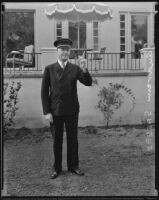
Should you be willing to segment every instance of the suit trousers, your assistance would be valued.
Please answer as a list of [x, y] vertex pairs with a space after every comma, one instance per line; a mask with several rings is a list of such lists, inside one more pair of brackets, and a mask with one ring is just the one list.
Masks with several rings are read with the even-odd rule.
[[78, 168], [79, 164], [78, 151], [78, 114], [74, 114], [76, 115], [55, 116], [53, 118], [53, 123], [50, 123], [50, 126], [53, 139], [53, 147], [54, 159], [54, 163], [53, 167], [55, 171], [60, 172], [62, 171], [62, 152], [63, 140], [64, 124], [66, 129], [67, 149], [67, 167], [69, 171], [73, 170]]

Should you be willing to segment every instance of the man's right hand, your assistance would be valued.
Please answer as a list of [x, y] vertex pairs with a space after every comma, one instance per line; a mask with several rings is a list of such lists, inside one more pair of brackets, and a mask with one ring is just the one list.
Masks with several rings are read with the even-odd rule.
[[51, 113], [49, 113], [45, 115], [45, 119], [49, 121], [51, 123], [53, 123], [53, 118]]

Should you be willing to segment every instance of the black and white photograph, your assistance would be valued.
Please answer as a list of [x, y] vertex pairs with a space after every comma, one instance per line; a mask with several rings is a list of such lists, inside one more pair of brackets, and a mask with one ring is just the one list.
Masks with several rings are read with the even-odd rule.
[[29, 2], [5, 2], [1, 3], [2, 17], [2, 53], [3, 86], [2, 90], [3, 100], [3, 117], [2, 124], [3, 154], [1, 162], [3, 162], [2, 185], [2, 197], [83, 197], [132, 196], [152, 196], [157, 198], [158, 194], [156, 186], [155, 152], [156, 148], [155, 141], [155, 28], [156, 2], [51, 2]]

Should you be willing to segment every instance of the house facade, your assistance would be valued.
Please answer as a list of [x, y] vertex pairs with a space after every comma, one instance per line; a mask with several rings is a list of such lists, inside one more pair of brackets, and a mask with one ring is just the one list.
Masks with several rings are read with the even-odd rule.
[[[154, 24], [155, 6], [155, 2], [117, 2], [105, 2], [111, 9], [113, 13], [113, 17], [111, 20], [107, 20], [103, 22], [91, 21], [93, 22], [87, 23], [81, 22], [79, 27], [81, 35], [77, 40], [77, 23], [69, 22], [67, 20], [63, 21], [57, 21], [53, 19], [49, 19], [45, 13], [45, 8], [50, 4], [49, 2], [43, 3], [17, 3], [13, 3], [4, 3], [6, 12], [33, 12], [34, 28], [34, 42], [35, 52], [47, 51], [48, 53], [54, 49], [53, 42], [57, 39], [61, 37], [70, 37], [73, 41], [73, 47], [78, 48], [86, 48], [90, 49], [99, 50], [103, 47], [106, 47], [106, 52], [112, 53], [127, 52], [134, 52], [135, 41], [141, 42], [141, 49], [145, 46], [151, 47], [154, 46]], [[54, 61], [55, 57], [50, 62]], [[39, 66], [40, 68], [43, 66]]]
[[[23, 73], [14, 75], [14, 79], [20, 80], [24, 86], [20, 94], [20, 105], [16, 119], [17, 126], [25, 126], [34, 127], [47, 125], [42, 114], [40, 95], [40, 89], [42, 74], [42, 72], [46, 65], [55, 62], [57, 58], [56, 53], [56, 48], [54, 48], [53, 44], [56, 39], [63, 37], [68, 37], [72, 39], [74, 48], [85, 48], [95, 50], [99, 50], [104, 47], [106, 48], [106, 53], [102, 62], [103, 70], [102, 72], [91, 71], [93, 77], [97, 79], [100, 87], [85, 88], [78, 82], [79, 96], [81, 103], [81, 112], [79, 126], [92, 125], [104, 125], [103, 115], [95, 108], [98, 100], [97, 95], [101, 87], [107, 85], [111, 82], [116, 83], [122, 83], [132, 90], [136, 97], [136, 107], [134, 111], [129, 113], [130, 102], [128, 100], [124, 107], [116, 114], [116, 118], [113, 123], [114, 124], [118, 123], [119, 118], [123, 115], [123, 124], [136, 124], [141, 123], [145, 118], [145, 112], [151, 111], [153, 122], [154, 120], [154, 92], [155, 88], [154, 79], [154, 65], [152, 70], [151, 91], [151, 101], [147, 102], [148, 94], [148, 90], [147, 85], [150, 72], [151, 63], [148, 55], [151, 55], [151, 59], [154, 64], [154, 28], [155, 2], [105, 2], [109, 6], [113, 13], [113, 18], [102, 22], [94, 21], [88, 23], [80, 22], [79, 27], [80, 38], [77, 37], [77, 23], [65, 20], [63, 21], [57, 21], [53, 19], [49, 19], [45, 12], [45, 8], [50, 4], [49, 2], [29, 3], [16, 3], [4, 3], [6, 13], [7, 12], [20, 12], [27, 13], [29, 12], [33, 14], [34, 30], [34, 52], [40, 54], [35, 61], [35, 68], [34, 73]], [[131, 57], [131, 60], [128, 54], [129, 54], [143, 49], [141, 57]], [[90, 61], [86, 64], [91, 67], [99, 64], [98, 62], [93, 64], [93, 66]], [[6, 80], [11, 80], [13, 77], [11, 75], [5, 75]], [[26, 100], [29, 95], [30, 101]], [[113, 63], [115, 63], [115, 68], [113, 68]], [[122, 56], [126, 54], [127, 56]]]

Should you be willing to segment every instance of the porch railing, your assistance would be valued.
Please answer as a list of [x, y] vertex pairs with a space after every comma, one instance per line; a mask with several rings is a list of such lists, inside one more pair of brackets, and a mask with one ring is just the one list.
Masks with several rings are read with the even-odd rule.
[[143, 70], [143, 69], [141, 66], [141, 54], [139, 53], [103, 53], [101, 54], [97, 53], [93, 53], [93, 54], [88, 51], [86, 55], [87, 63], [87, 67], [89, 71], [93, 72], [93, 71], [97, 72], [108, 71], [121, 71], [126, 70], [130, 71]]
[[[86, 60], [87, 69], [92, 72], [97, 72], [112, 71], [116, 71], [114, 72], [126, 70], [129, 71], [143, 70], [142, 66], [141, 65], [141, 54], [139, 53], [99, 53], [101, 54], [94, 52], [95, 53], [91, 53], [88, 51], [85, 58]], [[71, 59], [71, 62], [74, 63], [79, 64], [79, 60], [77, 59]]]
[[19, 72], [36, 71], [42, 71], [41, 67], [41, 53], [20, 53], [19, 55], [15, 54], [8, 54], [6, 57], [6, 59], [4, 69], [4, 73], [10, 73]]
[[[87, 69], [91, 72], [95, 73], [108, 71], [111, 72], [129, 71], [140, 71], [144, 70], [142, 65], [141, 64], [141, 54], [139, 53], [100, 53], [102, 54], [96, 53], [91, 53], [88, 51], [85, 56]], [[6, 64], [4, 68], [4, 73], [29, 72], [42, 72], [41, 59], [41, 54], [43, 53], [36, 53], [28, 54], [30, 53], [24, 54], [23, 52], [22, 58], [18, 58], [22, 61], [23, 61], [24, 57], [28, 56], [28, 60], [30, 55], [31, 56], [33, 57], [31, 64], [26, 64], [25, 66], [25, 62], [19, 62], [19, 63], [15, 61], [11, 62], [7, 62], [8, 56], [6, 59]], [[75, 58], [76, 59], [70, 59], [70, 63], [75, 63], [79, 65], [79, 59]]]

